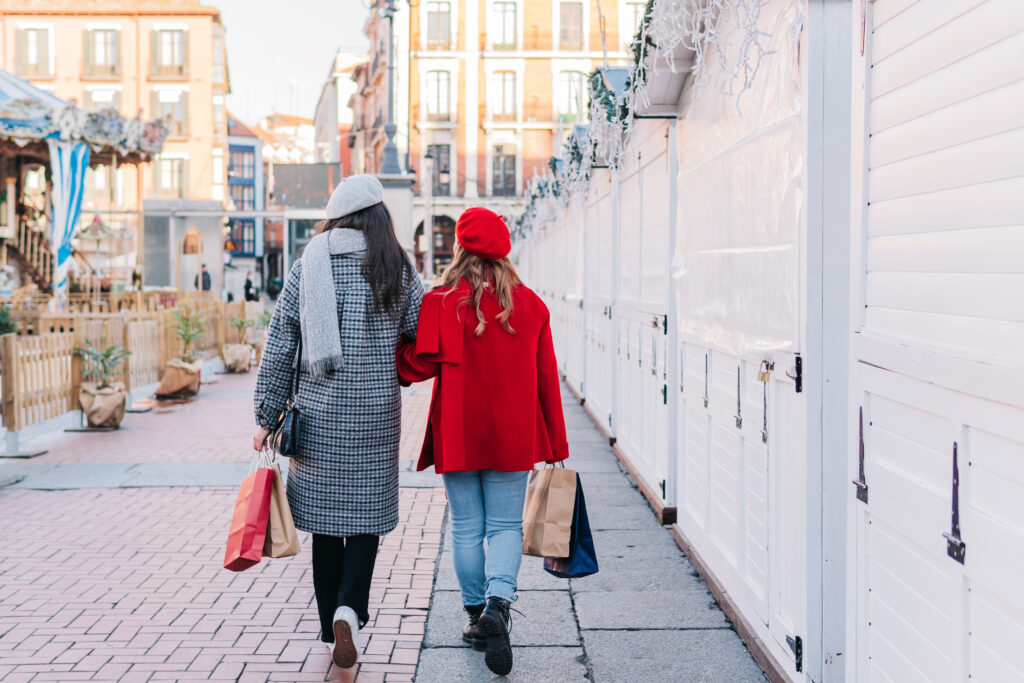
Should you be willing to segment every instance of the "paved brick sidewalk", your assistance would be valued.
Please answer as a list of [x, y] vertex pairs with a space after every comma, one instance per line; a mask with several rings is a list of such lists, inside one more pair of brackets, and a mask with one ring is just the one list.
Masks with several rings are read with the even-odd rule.
[[[295, 558], [268, 560], [238, 575], [222, 570], [223, 546], [236, 492], [234, 488], [204, 487], [50, 490], [0, 489], [0, 519], [5, 520], [0, 557], [0, 680], [6, 682], [95, 680], [116, 681], [217, 680], [261, 681], [359, 680], [367, 681], [411, 681], [418, 661], [445, 511], [444, 491], [427, 488], [401, 490], [399, 527], [383, 541], [374, 576], [367, 648], [357, 673], [336, 671], [319, 640], [309, 561], [309, 536], [302, 533], [303, 552]], [[252, 429], [250, 377], [223, 376], [216, 385], [204, 386], [200, 400], [161, 414], [129, 415], [126, 430], [107, 434], [60, 434], [50, 439], [51, 463], [245, 460]], [[429, 392], [418, 386], [406, 391], [404, 455], [418, 452]]]
[[166, 462], [219, 462], [244, 461], [250, 459], [253, 428], [252, 390], [255, 384], [255, 371], [245, 374], [216, 376], [216, 383], [202, 385], [199, 396], [190, 402], [152, 402], [153, 410], [147, 413], [130, 413], [126, 415], [121, 428], [114, 432], [92, 433], [65, 433], [60, 431], [32, 440], [31, 444], [44, 446], [49, 452], [32, 460], [33, 463]]

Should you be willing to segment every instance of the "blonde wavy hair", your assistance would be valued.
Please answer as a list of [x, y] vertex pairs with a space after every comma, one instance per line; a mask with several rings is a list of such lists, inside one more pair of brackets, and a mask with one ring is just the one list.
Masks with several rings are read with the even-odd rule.
[[476, 336], [481, 336], [487, 323], [480, 307], [483, 294], [489, 287], [503, 309], [496, 317], [503, 328], [511, 334], [516, 334], [509, 321], [514, 309], [513, 291], [522, 281], [515, 267], [507, 257], [497, 260], [484, 259], [474, 255], [456, 244], [456, 252], [452, 262], [445, 268], [436, 286], [450, 288], [444, 296], [448, 295], [463, 277], [468, 281], [471, 292], [470, 296], [458, 303], [467, 305], [471, 300], [475, 310], [478, 323], [474, 332]]

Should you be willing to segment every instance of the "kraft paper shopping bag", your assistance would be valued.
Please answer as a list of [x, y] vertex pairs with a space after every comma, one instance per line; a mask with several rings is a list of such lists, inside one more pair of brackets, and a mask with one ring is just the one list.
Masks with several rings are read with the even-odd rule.
[[531, 471], [524, 508], [523, 523], [523, 553], [527, 555], [558, 558], [568, 557], [570, 553], [571, 530], [576, 496], [577, 472], [560, 466]]
[[270, 468], [274, 471], [274, 481], [271, 495], [268, 525], [262, 553], [263, 557], [279, 558], [292, 556], [298, 554], [300, 550], [300, 542], [293, 520], [286, 494], [285, 488], [279, 465], [275, 464]]

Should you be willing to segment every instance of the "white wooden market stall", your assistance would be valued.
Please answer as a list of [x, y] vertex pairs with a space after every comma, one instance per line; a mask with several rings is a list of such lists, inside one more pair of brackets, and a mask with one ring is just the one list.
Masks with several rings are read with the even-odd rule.
[[[515, 228], [515, 252], [527, 279], [550, 304], [559, 358], [566, 378], [644, 492], [707, 580], [760, 665], [775, 679], [826, 681], [1024, 681], [1017, 645], [1024, 635], [1024, 284], [1024, 3], [999, 0], [942, 3], [931, 0], [708, 2], [656, 0], [639, 39], [653, 38], [624, 80], [612, 69], [600, 69], [591, 80], [591, 122], [575, 132], [553, 178], [534, 195]], [[708, 22], [716, 22], [708, 43], [694, 44], [695, 37]]]

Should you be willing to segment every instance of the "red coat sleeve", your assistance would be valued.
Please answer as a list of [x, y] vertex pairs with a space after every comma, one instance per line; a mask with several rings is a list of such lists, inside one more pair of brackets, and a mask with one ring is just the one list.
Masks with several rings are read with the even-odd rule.
[[567, 438], [563, 412], [559, 378], [554, 351], [548, 316], [541, 329], [537, 353], [537, 381], [539, 400], [546, 426], [554, 461], [564, 460], [569, 457]]
[[416, 354], [415, 345], [409, 342], [403, 337], [396, 348], [396, 365], [401, 382], [406, 383], [421, 382], [437, 376], [440, 372], [440, 364], [435, 362], [420, 359]]

